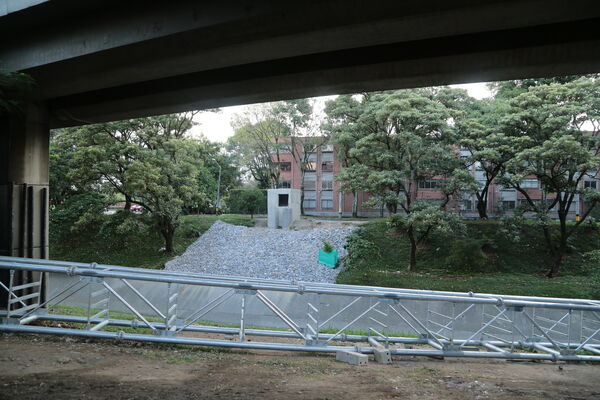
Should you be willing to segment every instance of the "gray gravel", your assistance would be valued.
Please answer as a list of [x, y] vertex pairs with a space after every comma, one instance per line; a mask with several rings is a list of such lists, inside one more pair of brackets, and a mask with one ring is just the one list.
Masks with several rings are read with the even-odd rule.
[[218, 220], [195, 242], [180, 256], [166, 263], [165, 269], [172, 271], [202, 273], [214, 275], [230, 275], [262, 278], [334, 283], [340, 268], [332, 269], [317, 263], [318, 252], [324, 240], [331, 242], [342, 257], [345, 253], [344, 245], [347, 237], [356, 227], [348, 226], [321, 228], [294, 231], [288, 230], [261, 228], [251, 228], [227, 224]]

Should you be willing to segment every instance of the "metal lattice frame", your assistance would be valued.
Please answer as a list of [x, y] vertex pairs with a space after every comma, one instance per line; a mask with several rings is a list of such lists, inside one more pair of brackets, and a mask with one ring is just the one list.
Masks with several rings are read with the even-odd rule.
[[[17, 270], [38, 272], [39, 280], [17, 286], [0, 284], [0, 294], [8, 295], [8, 309], [1, 313], [0, 331], [95, 337], [142, 341], [260, 349], [325, 352], [348, 350], [370, 353], [374, 350], [367, 343], [384, 343], [394, 355], [520, 359], [600, 361], [600, 302], [591, 300], [533, 297], [417, 290], [216, 276], [137, 269], [115, 266], [7, 257], [0, 257], [0, 269], [9, 269], [11, 277]], [[287, 330], [247, 329], [247, 304], [252, 296], [285, 325]], [[239, 306], [239, 329], [198, 323], [205, 315], [225, 304]], [[82, 317], [47, 313], [48, 309], [64, 302], [76, 293], [85, 293], [87, 289], [87, 315]], [[216, 295], [201, 296], [193, 302], [198, 306], [189, 313], [178, 305], [182, 289], [189, 286], [221, 289]], [[72, 277], [69, 282], [44, 302], [40, 302], [43, 277], [49, 273]], [[111, 300], [119, 303], [137, 318], [131, 321], [110, 318]], [[80, 329], [29, 325], [36, 320], [63, 321], [82, 324]], [[199, 337], [181, 336], [182, 332], [234, 334], [237, 340], [210, 339]], [[162, 304], [150, 301], [143, 282], [150, 282], [161, 287]], [[304, 299], [292, 302], [293, 313], [272, 299], [283, 292]], [[104, 331], [107, 326], [115, 326], [151, 329], [151, 334]], [[354, 335], [347, 332], [359, 323], [368, 325], [368, 335]], [[412, 331], [408, 334], [393, 330], [398, 323]], [[321, 301], [325, 297], [336, 300], [334, 309]], [[141, 313], [139, 303], [151, 311], [153, 315]], [[276, 343], [273, 338], [295, 339], [285, 343]], [[417, 312], [413, 306], [419, 302], [427, 306]], [[247, 334], [266, 341], [246, 341]], [[336, 327], [333, 333], [325, 333], [324, 328]], [[303, 313], [302, 320], [290, 315]]]

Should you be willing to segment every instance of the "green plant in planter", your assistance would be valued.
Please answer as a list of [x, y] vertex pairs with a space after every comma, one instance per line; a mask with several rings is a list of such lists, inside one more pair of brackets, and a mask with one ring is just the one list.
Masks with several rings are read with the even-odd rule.
[[327, 241], [323, 241], [323, 248], [319, 251], [318, 262], [330, 268], [334, 268], [337, 266], [338, 258], [338, 252], [331, 243]]
[[323, 241], [323, 251], [327, 253], [330, 253], [334, 251], [335, 249], [333, 245], [328, 241]]

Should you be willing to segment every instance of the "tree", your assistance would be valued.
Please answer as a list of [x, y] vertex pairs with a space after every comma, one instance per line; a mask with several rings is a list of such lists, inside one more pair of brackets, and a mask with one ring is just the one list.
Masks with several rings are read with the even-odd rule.
[[281, 121], [282, 125], [287, 127], [286, 131], [285, 139], [289, 144], [289, 150], [296, 164], [300, 167], [301, 215], [305, 215], [304, 204], [305, 178], [306, 172], [314, 169], [314, 160], [311, 160], [311, 156], [316, 154], [317, 150], [328, 141], [328, 137], [321, 132], [313, 124], [312, 112], [313, 106], [309, 99], [298, 99], [274, 103], [272, 110], [273, 116], [277, 119]]
[[[600, 165], [600, 149], [598, 137], [600, 132], [600, 83], [596, 79], [583, 78], [564, 84], [554, 84], [533, 86], [510, 101], [511, 112], [504, 123], [523, 140], [513, 159], [507, 163], [506, 172], [499, 180], [502, 184], [515, 188], [524, 198], [526, 203], [526, 210], [533, 212], [542, 230], [553, 260], [552, 266], [547, 273], [547, 277], [556, 277], [559, 273], [561, 264], [568, 249], [569, 239], [594, 208], [600, 199], [600, 193], [597, 189], [585, 188], [583, 183], [586, 177], [596, 179]], [[571, 225], [567, 223], [567, 216], [580, 195], [589, 202], [587, 208], [579, 220]], [[524, 183], [527, 178], [535, 178], [541, 185], [541, 197], [537, 198], [532, 190], [527, 188]], [[550, 214], [553, 210], [557, 214], [559, 222], [559, 235], [554, 235]]]
[[[353, 164], [345, 174], [349, 181], [361, 180], [369, 193], [375, 194], [379, 201], [384, 201], [390, 213], [403, 212], [406, 216], [402, 223], [395, 224], [409, 239], [410, 247], [408, 270], [413, 271], [416, 267], [418, 247], [426, 240], [430, 232], [440, 227], [437, 209], [445, 215], [445, 207], [452, 198], [472, 182], [472, 176], [462, 168], [450, 145], [451, 131], [448, 122], [451, 116], [450, 110], [439, 101], [434, 90], [414, 89], [363, 95], [360, 99], [346, 97], [336, 103], [339, 107], [329, 104], [329, 110], [343, 108], [345, 117], [339, 118], [340, 114], [330, 115], [332, 125], [343, 123], [332, 130], [333, 141], [347, 145], [347, 157]], [[439, 205], [425, 204], [420, 195], [420, 182], [434, 179], [444, 196]], [[349, 115], [353, 119], [353, 124], [346, 124]]]
[[35, 85], [34, 81], [28, 74], [17, 72], [12, 72], [8, 73], [4, 72], [0, 72], [0, 115], [18, 114], [22, 113], [23, 103], [26, 98], [30, 95]]
[[308, 99], [298, 99], [271, 103], [250, 108], [243, 116], [239, 116], [234, 123], [235, 134], [228, 142], [228, 147], [231, 153], [235, 155], [239, 162], [258, 183], [259, 188], [277, 188], [279, 184], [283, 154], [290, 154], [295, 162], [300, 168], [301, 213], [304, 214], [303, 202], [304, 192], [304, 177], [306, 172], [313, 163], [310, 158], [327, 140], [313, 124], [312, 113], [312, 102]]
[[71, 170], [75, 168], [73, 156], [77, 146], [77, 138], [67, 130], [55, 130], [50, 132], [49, 171], [49, 201], [50, 205], [57, 205], [63, 203], [72, 196], [78, 193], [78, 189], [70, 176]]
[[240, 186], [240, 170], [233, 156], [224, 153], [224, 146], [219, 143], [210, 142], [204, 138], [198, 139], [198, 145], [195, 152], [195, 157], [203, 162], [203, 167], [199, 171], [197, 177], [197, 185], [201, 196], [193, 199], [191, 203], [185, 205], [186, 210], [197, 210], [197, 212], [213, 212], [215, 208], [216, 195], [219, 176], [219, 165], [221, 178], [220, 183], [220, 194], [221, 198], [227, 197], [230, 190], [236, 187]]
[[[358, 95], [342, 95], [333, 100], [328, 101], [325, 107], [325, 111], [327, 118], [322, 125], [322, 130], [330, 135], [330, 141], [337, 146], [337, 156], [342, 165], [342, 170], [335, 179], [341, 183], [340, 190], [344, 193], [352, 193], [353, 197], [352, 216], [357, 218], [358, 214], [358, 191], [365, 190], [366, 175], [365, 166], [360, 165], [360, 160], [354, 157], [350, 154], [350, 150], [355, 146], [357, 141], [362, 137], [362, 128], [358, 121], [361, 115], [363, 103], [367, 101], [370, 95], [367, 92], [361, 95], [362, 101], [358, 101]], [[352, 168], [355, 164], [357, 168]]]
[[201, 154], [206, 150], [201, 143], [187, 138], [187, 133], [193, 124], [193, 112], [86, 126], [64, 131], [61, 136], [69, 136], [74, 149], [72, 167], [69, 177], [75, 185], [86, 190], [121, 196], [126, 200], [126, 210], [132, 202], [140, 203], [151, 216], [157, 229], [165, 240], [165, 251], [170, 252], [174, 251], [174, 235], [179, 223], [179, 218], [185, 205], [200, 201], [205, 195], [204, 189], [198, 186], [198, 175], [203, 166]]
[[[492, 82], [488, 84], [488, 88], [494, 92], [495, 98], [502, 99], [511, 99], [527, 92], [530, 87], [553, 84], [564, 84], [575, 81], [581, 77], [578, 75], [569, 75], [564, 76], [545, 78], [531, 78], [527, 79]], [[588, 77], [592, 77], [595, 75], [588, 75]]]
[[132, 163], [139, 158], [140, 153], [145, 146], [139, 134], [144, 127], [143, 119], [132, 119], [121, 121], [83, 126], [78, 128], [65, 130], [63, 134], [58, 136], [64, 140], [71, 140], [74, 144], [73, 163], [70, 175], [71, 180], [81, 187], [93, 185], [99, 190], [108, 193], [122, 195], [125, 201], [125, 210], [130, 210], [132, 201], [133, 189], [129, 186], [128, 175]]
[[184, 139], [171, 139], [152, 149], [143, 150], [137, 159], [132, 163], [127, 176], [131, 190], [132, 198], [150, 212], [155, 224], [165, 241], [165, 252], [174, 252], [174, 237], [184, 205], [198, 195], [198, 188], [196, 184], [196, 177], [199, 169], [198, 160], [193, 157], [193, 153], [190, 149], [194, 143]]
[[254, 214], [256, 214], [266, 209], [266, 193], [264, 189], [251, 188], [249, 189], [239, 189], [232, 191], [229, 203], [229, 206], [232, 212], [246, 214], [250, 214], [252, 219]]
[[462, 149], [467, 150], [465, 158], [467, 168], [475, 167], [479, 173], [477, 177], [477, 186], [473, 193], [476, 197], [478, 214], [481, 219], [487, 219], [488, 199], [490, 186], [503, 172], [507, 163], [514, 157], [515, 148], [522, 139], [512, 136], [503, 130], [501, 121], [505, 119], [509, 109], [506, 101], [499, 99], [485, 99], [478, 101], [473, 99], [470, 105], [464, 108], [465, 113], [456, 120], [457, 138], [457, 143]]
[[289, 151], [289, 142], [284, 139], [288, 134], [289, 127], [280, 119], [274, 115], [272, 105], [263, 105], [250, 108], [245, 114], [237, 117], [233, 124], [235, 131], [234, 135], [228, 140], [228, 150], [234, 154], [240, 164], [244, 166], [249, 173], [258, 183], [260, 188], [276, 188], [279, 183], [281, 154]]

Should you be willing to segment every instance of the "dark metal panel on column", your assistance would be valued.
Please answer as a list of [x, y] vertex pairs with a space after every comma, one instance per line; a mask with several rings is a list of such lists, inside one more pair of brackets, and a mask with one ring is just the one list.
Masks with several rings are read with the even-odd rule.
[[[28, 103], [23, 105], [21, 114], [0, 117], [0, 254], [4, 255], [34, 258], [46, 258], [48, 254], [48, 235], [49, 133], [47, 103]], [[30, 274], [17, 272], [14, 276], [13, 285], [19, 285], [36, 281], [39, 277], [37, 273]], [[0, 307], [5, 307], [7, 303], [6, 293], [0, 288]], [[2, 272], [0, 280], [4, 285], [8, 285], [10, 276]], [[22, 290], [29, 291], [34, 287]]]

